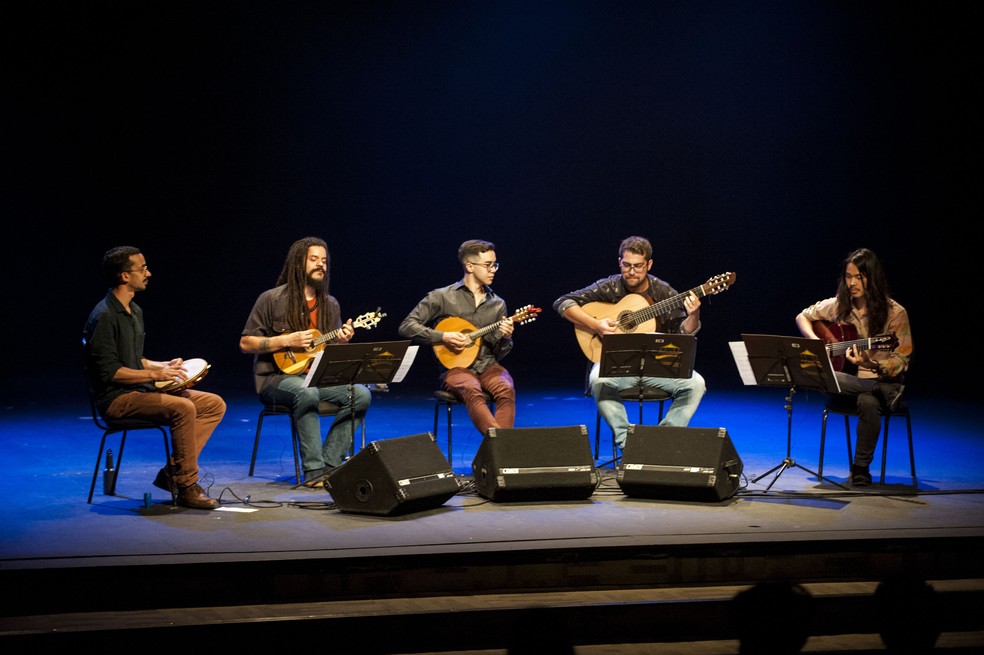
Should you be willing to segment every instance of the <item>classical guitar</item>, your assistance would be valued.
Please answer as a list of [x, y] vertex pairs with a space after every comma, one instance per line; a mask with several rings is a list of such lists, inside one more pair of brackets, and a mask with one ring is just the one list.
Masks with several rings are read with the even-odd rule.
[[[324, 348], [325, 344], [338, 337], [342, 331], [342, 327], [323, 334], [314, 329], [315, 337], [310, 346], [306, 348], [289, 349], [273, 353], [274, 360], [281, 371], [287, 374], [301, 373], [305, 371], [311, 359]], [[369, 312], [362, 315], [353, 320], [352, 327], [370, 329], [378, 324], [381, 319], [387, 315], [378, 309], [374, 312]]]
[[[594, 302], [587, 303], [580, 308], [596, 319], [609, 318], [615, 322], [619, 333], [645, 332], [658, 332], [658, 318], [683, 305], [687, 297], [692, 293], [700, 298], [726, 291], [735, 281], [736, 273], [729, 272], [712, 277], [701, 286], [652, 304], [648, 298], [639, 294], [629, 294], [616, 303]], [[602, 346], [602, 339], [597, 333], [582, 326], [575, 324], [575, 336], [584, 355], [592, 362], [598, 362], [601, 356]]]
[[[433, 328], [439, 331], [446, 332], [460, 332], [468, 335], [469, 345], [460, 351], [454, 351], [443, 344], [434, 344], [433, 350], [436, 357], [445, 368], [468, 367], [474, 362], [478, 355], [482, 337], [500, 328], [502, 320], [481, 328], [477, 328], [467, 321], [459, 317], [452, 316], [440, 320]], [[516, 311], [512, 317], [505, 319], [519, 325], [531, 323], [542, 310], [530, 304]]]
[[857, 367], [849, 362], [846, 358], [846, 352], [854, 346], [858, 351], [867, 350], [893, 350], [898, 347], [898, 339], [895, 333], [887, 333], [858, 339], [856, 326], [848, 323], [834, 323], [823, 321], [814, 321], [812, 326], [818, 337], [824, 341], [832, 365], [835, 371], [843, 371], [849, 373], [856, 373]]

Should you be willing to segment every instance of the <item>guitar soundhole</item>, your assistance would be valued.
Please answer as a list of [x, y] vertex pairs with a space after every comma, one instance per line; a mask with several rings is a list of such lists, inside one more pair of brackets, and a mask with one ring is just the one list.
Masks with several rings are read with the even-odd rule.
[[618, 321], [617, 321], [619, 328], [625, 332], [633, 332], [639, 325], [632, 319], [632, 313], [634, 312], [626, 311], [619, 314]]

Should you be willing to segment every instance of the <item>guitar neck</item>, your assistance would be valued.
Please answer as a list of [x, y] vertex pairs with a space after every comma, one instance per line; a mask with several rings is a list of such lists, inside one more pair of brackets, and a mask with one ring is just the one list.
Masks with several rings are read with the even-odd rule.
[[703, 285], [694, 288], [687, 292], [681, 293], [638, 310], [630, 315], [631, 324], [638, 325], [667, 313], [672, 310], [682, 306], [687, 298], [692, 293], [701, 298], [706, 297]]
[[[473, 343], [478, 340], [498, 329], [501, 324], [501, 321], [499, 321], [467, 334], [469, 338]], [[514, 322], [512, 318], [509, 318], [510, 322]]]
[[314, 348], [326, 343], [334, 339], [341, 334], [342, 328], [339, 328], [323, 334], [312, 341], [310, 348]]
[[845, 354], [851, 348], [856, 347], [860, 350], [867, 350], [872, 349], [873, 341], [872, 337], [831, 343], [826, 344], [826, 348], [831, 356], [839, 356]]

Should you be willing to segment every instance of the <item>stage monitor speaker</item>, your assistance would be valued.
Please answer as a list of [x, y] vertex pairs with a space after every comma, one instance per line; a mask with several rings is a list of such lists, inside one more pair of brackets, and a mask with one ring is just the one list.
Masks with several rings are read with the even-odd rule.
[[409, 513], [438, 507], [460, 492], [460, 486], [452, 468], [429, 432], [371, 442], [342, 465], [327, 475], [324, 486], [341, 512], [389, 516]]
[[644, 425], [630, 425], [617, 476], [617, 482], [625, 496], [662, 499], [718, 502], [734, 496], [739, 486], [743, 465], [725, 428], [692, 428]]
[[480, 496], [496, 502], [585, 499], [592, 495], [598, 482], [586, 425], [540, 428], [490, 428], [480, 445], [472, 464], [475, 487]]

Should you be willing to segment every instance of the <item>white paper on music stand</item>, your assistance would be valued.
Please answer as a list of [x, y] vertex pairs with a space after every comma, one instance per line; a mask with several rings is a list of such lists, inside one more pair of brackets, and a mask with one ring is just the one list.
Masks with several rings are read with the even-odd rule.
[[414, 360], [419, 348], [418, 344], [408, 346], [401, 363], [393, 378], [393, 382], [401, 382], [404, 378]]
[[745, 385], [755, 385], [757, 384], [750, 362], [744, 341], [728, 342], [741, 378]]

